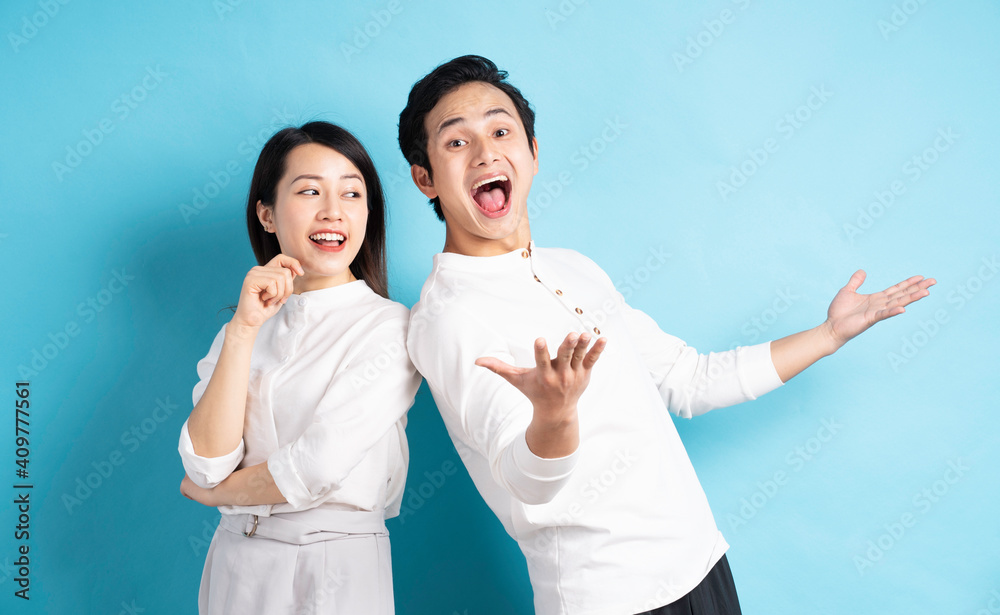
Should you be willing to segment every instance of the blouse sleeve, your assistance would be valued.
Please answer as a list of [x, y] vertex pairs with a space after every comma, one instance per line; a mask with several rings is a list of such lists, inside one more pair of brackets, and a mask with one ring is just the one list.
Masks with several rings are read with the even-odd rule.
[[570, 478], [577, 461], [577, 453], [554, 459], [539, 458], [531, 452], [525, 440], [525, 432], [533, 417], [533, 408], [528, 398], [501, 377], [475, 363], [476, 359], [486, 356], [495, 357], [512, 365], [515, 361], [506, 342], [485, 323], [454, 305], [440, 315], [417, 311], [423, 307], [418, 304], [411, 319], [408, 349], [414, 363], [427, 380], [437, 405], [452, 435], [487, 460], [493, 480], [514, 498], [526, 504], [542, 504], [552, 500]]
[[390, 316], [371, 326], [370, 331], [356, 342], [343, 368], [334, 375], [316, 410], [312, 424], [296, 439], [275, 451], [268, 458], [268, 468], [278, 488], [291, 506], [303, 508], [337, 489], [373, 446], [402, 420], [413, 401], [421, 379], [406, 354], [405, 345], [406, 326], [408, 310], [400, 305]]
[[[242, 437], [235, 451], [220, 457], [206, 458], [195, 453], [188, 429], [188, 424], [186, 420], [182, 427], [178, 448], [185, 471], [195, 484], [204, 488], [212, 488], [219, 484], [235, 470], [244, 457], [245, 447]], [[198, 362], [197, 369], [199, 380], [193, 391], [193, 406], [199, 402], [205, 392], [221, 353], [225, 332], [225, 326], [223, 326], [213, 343], [207, 356]]]

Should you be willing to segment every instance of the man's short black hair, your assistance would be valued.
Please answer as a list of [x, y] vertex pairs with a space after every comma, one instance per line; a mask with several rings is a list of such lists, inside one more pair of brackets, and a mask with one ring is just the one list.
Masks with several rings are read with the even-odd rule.
[[[398, 136], [400, 148], [408, 163], [424, 167], [432, 179], [432, 171], [427, 153], [428, 137], [424, 124], [426, 116], [443, 97], [461, 85], [472, 82], [482, 82], [498, 88], [512, 100], [523, 124], [530, 148], [534, 154], [534, 111], [518, 89], [506, 81], [508, 75], [487, 58], [475, 55], [466, 55], [441, 64], [412, 87], [406, 106], [400, 114]], [[439, 219], [445, 221], [439, 198], [430, 200]]]

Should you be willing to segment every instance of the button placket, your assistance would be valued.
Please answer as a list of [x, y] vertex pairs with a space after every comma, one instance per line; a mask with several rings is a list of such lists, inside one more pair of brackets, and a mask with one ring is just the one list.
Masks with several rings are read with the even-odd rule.
[[[600, 335], [600, 328], [586, 316], [584, 310], [577, 305], [573, 305], [562, 288], [553, 288], [541, 280], [534, 268], [534, 260], [532, 257], [529, 262], [531, 266], [532, 273], [535, 281], [541, 283], [568, 312], [575, 316], [581, 324], [584, 331], [593, 331], [595, 334]], [[530, 256], [526, 251], [522, 253], [526, 258]]]

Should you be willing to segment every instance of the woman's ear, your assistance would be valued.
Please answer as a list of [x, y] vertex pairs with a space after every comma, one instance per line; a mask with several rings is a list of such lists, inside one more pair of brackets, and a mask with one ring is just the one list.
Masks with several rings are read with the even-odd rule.
[[273, 207], [263, 204], [262, 201], [258, 200], [257, 205], [257, 214], [259, 219], [266, 232], [275, 233], [273, 218]]

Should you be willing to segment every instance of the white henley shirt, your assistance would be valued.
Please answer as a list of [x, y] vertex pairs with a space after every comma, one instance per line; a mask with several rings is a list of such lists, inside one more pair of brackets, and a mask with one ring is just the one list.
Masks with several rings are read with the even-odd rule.
[[[704, 493], [667, 410], [688, 418], [716, 408], [751, 400], [782, 385], [770, 358], [769, 343], [704, 355], [662, 331], [649, 316], [628, 306], [605, 272], [587, 258], [572, 250], [538, 248], [534, 246], [494, 257], [473, 257], [450, 253], [437, 254], [418, 303], [412, 308], [407, 343], [412, 361], [427, 380], [448, 432], [480, 493], [525, 554], [539, 615], [629, 615], [671, 603], [695, 587], [729, 548], [716, 525]], [[591, 382], [579, 401], [580, 446], [570, 457], [541, 459], [528, 450], [524, 433], [532, 417], [532, 405], [526, 397], [499, 376], [473, 363], [478, 357], [491, 356], [519, 366], [534, 366], [533, 340], [543, 336], [553, 353], [570, 331], [608, 337], [608, 346], [592, 371]]]

